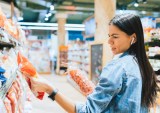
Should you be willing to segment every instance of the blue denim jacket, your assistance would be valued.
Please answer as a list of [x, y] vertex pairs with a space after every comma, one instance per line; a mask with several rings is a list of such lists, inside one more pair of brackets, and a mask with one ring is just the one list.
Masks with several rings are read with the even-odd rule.
[[85, 104], [76, 103], [76, 113], [148, 113], [148, 109], [144, 107], [141, 106], [141, 102], [142, 82], [141, 75], [139, 67], [134, 56], [130, 55], [126, 52], [118, 56], [113, 57], [115, 58], [105, 66], [100, 76], [100, 80], [95, 89], [93, 93], [87, 96], [87, 99]]

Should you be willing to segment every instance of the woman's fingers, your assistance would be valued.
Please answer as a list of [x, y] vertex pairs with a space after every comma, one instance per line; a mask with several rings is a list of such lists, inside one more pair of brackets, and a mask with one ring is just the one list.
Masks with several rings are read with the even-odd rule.
[[52, 84], [51, 86], [48, 81], [42, 78], [32, 78], [31, 81], [31, 88], [33, 91], [42, 92], [51, 93], [49, 92], [53, 90]]

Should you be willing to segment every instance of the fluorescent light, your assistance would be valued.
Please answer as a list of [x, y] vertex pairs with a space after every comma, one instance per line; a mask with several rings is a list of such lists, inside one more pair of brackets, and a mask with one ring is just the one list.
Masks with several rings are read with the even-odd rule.
[[[51, 27], [56, 27], [59, 25], [56, 23], [38, 23], [24, 22], [18, 22], [19, 25], [23, 26], [27, 25], [32, 26], [49, 26], [47, 27], [51, 26], [49, 27], [53, 26]], [[65, 24], [65, 27], [72, 27], [83, 28], [86, 26], [83, 24]]]
[[50, 8], [51, 11], [54, 10], [54, 5], [51, 5]]
[[52, 14], [53, 13], [48, 13], [49, 18]]
[[23, 17], [18, 17], [18, 21], [24, 20], [23, 19]]
[[37, 26], [39, 27], [33, 26], [21, 26], [22, 29], [29, 29], [42, 30], [58, 30], [58, 27], [41, 27]]
[[145, 14], [146, 14], [146, 11], [143, 11], [140, 13]]
[[24, 22], [18, 22], [18, 24], [24, 26], [24, 25], [37, 26], [51, 26], [55, 27], [59, 25], [56, 23], [38, 23]]
[[65, 30], [70, 31], [85, 31], [85, 28], [71, 28], [67, 27], [69, 28], [65, 28]]
[[83, 24], [65, 24], [65, 27], [82, 27], [82, 28], [86, 26]]
[[140, 5], [137, 3], [135, 3], [134, 6], [137, 7]]
[[48, 19], [49, 15], [48, 14], [45, 15]]
[[[58, 27], [41, 27], [37, 26], [39, 27], [35, 26], [19, 26], [23, 29], [27, 29], [38, 30], [58, 30]], [[67, 27], [69, 28], [65, 28], [65, 30], [70, 31], [85, 31], [85, 28], [73, 28], [69, 27], [71, 28]]]
[[45, 21], [48, 21], [48, 18], [45, 18]]
[[[58, 30], [58, 24], [56, 23], [38, 23], [24, 22], [19, 22], [17, 23], [22, 26], [20, 27], [23, 29], [36, 29], [39, 30], [37, 29], [42, 30]], [[83, 24], [65, 24], [65, 30], [78, 31], [85, 31], [85, 25]]]

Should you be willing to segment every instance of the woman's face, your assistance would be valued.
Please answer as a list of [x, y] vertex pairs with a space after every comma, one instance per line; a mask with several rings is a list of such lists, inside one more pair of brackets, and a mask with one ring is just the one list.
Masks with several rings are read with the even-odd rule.
[[124, 32], [119, 29], [119, 28], [114, 25], [109, 25], [109, 32], [108, 36], [109, 34], [109, 38], [108, 42], [110, 45], [112, 52], [114, 55], [125, 52], [127, 50], [128, 50], [131, 45], [131, 37]]

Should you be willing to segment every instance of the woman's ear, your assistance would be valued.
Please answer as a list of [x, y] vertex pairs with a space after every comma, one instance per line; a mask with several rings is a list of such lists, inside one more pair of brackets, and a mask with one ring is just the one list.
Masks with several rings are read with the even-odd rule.
[[133, 40], [132, 43], [136, 43], [137, 39], [137, 37], [135, 33], [134, 32], [131, 36], [132, 39], [130, 40]]

